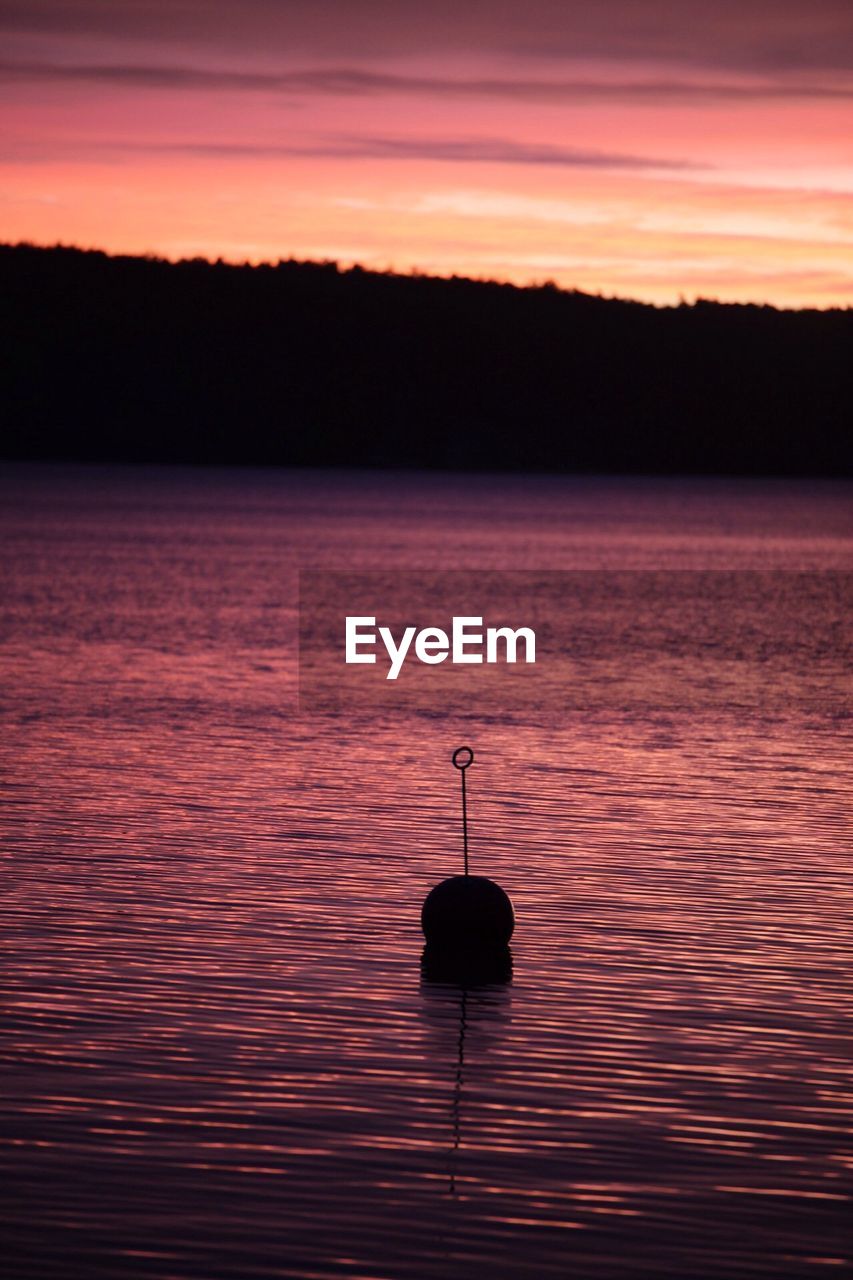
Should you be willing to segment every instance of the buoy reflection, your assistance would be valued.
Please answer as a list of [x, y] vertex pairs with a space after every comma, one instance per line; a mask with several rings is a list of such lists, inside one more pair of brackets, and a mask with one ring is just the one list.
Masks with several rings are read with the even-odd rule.
[[463, 1090], [466, 1068], [466, 1040], [475, 1030], [479, 1033], [476, 1043], [481, 1050], [487, 1048], [492, 1040], [488, 1030], [507, 1020], [509, 991], [512, 975], [512, 952], [507, 946], [489, 952], [457, 953], [427, 944], [421, 958], [422, 991], [428, 999], [425, 1008], [428, 1014], [438, 1014], [435, 1024], [448, 1029], [447, 1007], [452, 1004], [456, 1010], [456, 1054], [450, 1110], [450, 1127], [448, 1189], [451, 1195], [457, 1195], [457, 1169], [463, 1131]]

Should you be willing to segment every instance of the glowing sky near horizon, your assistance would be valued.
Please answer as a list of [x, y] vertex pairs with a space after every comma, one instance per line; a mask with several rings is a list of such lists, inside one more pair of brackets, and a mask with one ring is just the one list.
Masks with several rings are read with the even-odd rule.
[[551, 279], [565, 286], [665, 303], [699, 296], [791, 306], [853, 305], [853, 7], [848, 0], [598, 0], [528, 0], [524, 3], [387, 0], [148, 0], [0, 0], [2, 151], [0, 163], [0, 239], [95, 246], [113, 251], [260, 260], [291, 256], [524, 282]]

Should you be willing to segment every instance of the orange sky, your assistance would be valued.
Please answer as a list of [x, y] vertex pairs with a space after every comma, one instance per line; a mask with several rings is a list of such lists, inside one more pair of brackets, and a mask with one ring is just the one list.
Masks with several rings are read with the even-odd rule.
[[257, 260], [293, 256], [524, 281], [553, 279], [565, 286], [663, 302], [699, 296], [792, 305], [853, 305], [853, 6], [833, 0], [723, 0], [715, 6], [689, 0], [606, 0], [596, 6], [541, 0], [520, 4], [369, 0], [250, 0], [238, 7], [219, 0], [137, 3], [126, 0], [24, 0], [0, 5], [3, 134], [0, 239], [74, 243], [120, 251]]

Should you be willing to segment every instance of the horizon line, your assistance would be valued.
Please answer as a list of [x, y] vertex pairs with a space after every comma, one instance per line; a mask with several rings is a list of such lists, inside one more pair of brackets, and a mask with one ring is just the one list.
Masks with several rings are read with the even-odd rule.
[[393, 267], [384, 268], [365, 266], [358, 262], [347, 264], [336, 258], [321, 259], [282, 257], [276, 259], [235, 259], [223, 256], [212, 258], [202, 254], [172, 257], [158, 251], [132, 252], [111, 251], [98, 246], [87, 246], [59, 241], [49, 244], [26, 240], [12, 241], [1, 240], [0, 250], [33, 250], [46, 253], [59, 251], [93, 255], [116, 261], [128, 259], [170, 266], [201, 264], [211, 267], [254, 270], [273, 269], [287, 265], [334, 269], [338, 275], [356, 274], [396, 278], [402, 280], [424, 280], [448, 283], [454, 282], [486, 287], [493, 286], [524, 292], [551, 292], [567, 296], [646, 308], [658, 311], [679, 311], [705, 305], [723, 308], [753, 308], [785, 314], [846, 314], [853, 311], [853, 304], [803, 307], [783, 306], [767, 301], [727, 301], [698, 295], [690, 301], [683, 297], [678, 303], [662, 303], [614, 294], [593, 293], [573, 286], [560, 285], [552, 279], [533, 279], [521, 284], [508, 279], [474, 276], [453, 272], [446, 275], [413, 267], [406, 271]]

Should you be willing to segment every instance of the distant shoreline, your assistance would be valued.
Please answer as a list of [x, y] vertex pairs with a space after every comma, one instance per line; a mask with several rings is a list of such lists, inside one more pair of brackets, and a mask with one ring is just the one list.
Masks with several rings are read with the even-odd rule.
[[737, 475], [717, 473], [576, 472], [457, 470], [439, 468], [298, 466], [276, 464], [188, 462], [138, 462], [52, 458], [11, 458], [0, 455], [0, 478], [23, 474], [33, 477], [56, 475], [85, 481], [101, 475], [112, 480], [130, 480], [142, 476], [180, 477], [192, 472], [215, 481], [278, 483], [297, 478], [300, 484], [322, 486], [339, 481], [343, 483], [358, 482], [364, 486], [397, 484], [434, 484], [437, 492], [445, 492], [456, 484], [467, 493], [505, 484], [509, 492], [529, 484], [534, 489], [564, 484], [580, 489], [611, 484], [677, 490], [703, 492], [716, 485], [741, 485], [745, 493], [757, 488], [814, 487], [826, 492], [853, 486], [853, 475], [783, 475], [761, 474]]
[[97, 250], [0, 245], [0, 316], [5, 367], [0, 379], [0, 409], [5, 425], [0, 451], [6, 459], [126, 463], [159, 463], [517, 473], [819, 477], [853, 475], [853, 441], [847, 428], [853, 399], [853, 309], [783, 310], [770, 305], [706, 302], [670, 307], [606, 298], [558, 288], [339, 268], [336, 263], [286, 262], [256, 266], [111, 255]]
[[480, 277], [457, 273], [443, 274], [414, 269], [407, 271], [366, 267], [358, 263], [346, 265], [335, 259], [306, 259], [293, 257], [253, 261], [200, 255], [171, 257], [157, 253], [127, 253], [59, 241], [49, 245], [25, 240], [0, 242], [0, 253], [19, 251], [75, 254], [117, 262], [142, 262], [178, 268], [206, 266], [219, 269], [233, 269], [245, 272], [301, 268], [329, 271], [342, 276], [363, 276], [404, 281], [411, 280], [461, 284], [509, 290], [518, 293], [555, 293], [573, 297], [644, 308], [654, 311], [675, 311], [708, 306], [734, 310], [754, 309], [785, 314], [845, 314], [853, 312], [853, 301], [846, 306], [808, 307], [788, 307], [758, 300], [724, 301], [699, 296], [692, 301], [683, 300], [677, 303], [658, 303], [622, 295], [588, 291], [559, 284], [549, 279], [521, 283], [484, 276]]

